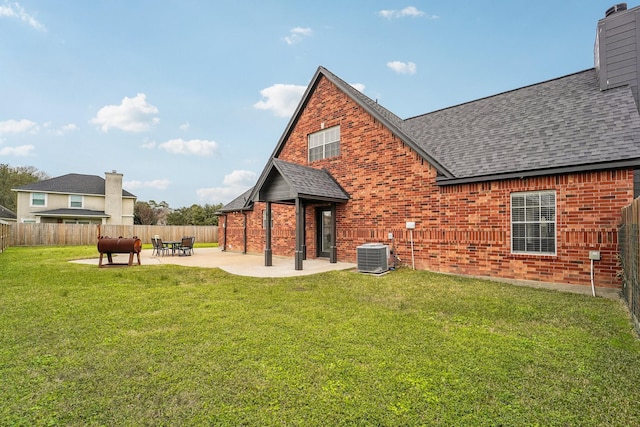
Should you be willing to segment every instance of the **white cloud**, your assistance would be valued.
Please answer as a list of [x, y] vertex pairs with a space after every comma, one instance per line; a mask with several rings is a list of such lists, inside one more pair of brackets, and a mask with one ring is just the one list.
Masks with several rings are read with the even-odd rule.
[[415, 74], [417, 69], [416, 65], [412, 62], [407, 63], [398, 61], [387, 62], [386, 66], [394, 71], [399, 74]]
[[142, 188], [150, 188], [160, 190], [164, 190], [168, 188], [170, 181], [166, 179], [155, 179], [157, 180], [145, 181], [140, 181], [136, 180], [128, 181], [123, 182], [123, 187], [128, 188], [126, 189], [132, 190]]
[[378, 15], [384, 18], [391, 19], [395, 18], [412, 17], [420, 17], [424, 16], [430, 19], [437, 19], [440, 17], [436, 15], [429, 15], [413, 6], [409, 6], [399, 10], [379, 10]]
[[32, 145], [24, 145], [22, 146], [14, 147], [10, 147], [0, 148], [0, 156], [28, 156], [36, 148]]
[[364, 92], [365, 88], [365, 85], [360, 83], [355, 83], [350, 85], [355, 88], [357, 90], [361, 92]]
[[276, 116], [283, 117], [288, 117], [292, 115], [306, 89], [306, 86], [287, 84], [276, 84], [260, 91], [260, 93], [265, 100], [257, 102], [254, 106], [256, 109], [268, 110], [272, 111]]
[[73, 124], [68, 124], [56, 129], [51, 130], [48, 132], [56, 135], [61, 136], [62, 136], [70, 132], [73, 132], [79, 129], [77, 125]]
[[245, 191], [255, 184], [258, 175], [254, 172], [245, 170], [235, 170], [224, 177], [223, 182], [224, 186], [222, 187], [203, 188], [196, 191], [196, 193], [199, 199], [206, 202], [217, 203], [227, 203], [240, 195]]
[[284, 38], [285, 42], [290, 45], [300, 42], [305, 37], [311, 36], [313, 32], [311, 28], [294, 27], [290, 30], [290, 34]]
[[0, 135], [5, 134], [14, 134], [28, 132], [38, 132], [38, 127], [36, 123], [32, 121], [24, 119], [18, 121], [11, 119], [6, 121], [0, 121]]
[[18, 19], [25, 23], [29, 25], [33, 28], [40, 31], [47, 31], [44, 25], [37, 21], [34, 17], [27, 13], [23, 7], [18, 3], [16, 2], [12, 4], [6, 2], [4, 6], [0, 5], [0, 17], [5, 17]]
[[190, 127], [190, 125], [188, 121], [179, 126], [179, 129], [185, 131], [189, 129]]
[[99, 125], [103, 132], [107, 132], [110, 128], [114, 128], [129, 132], [141, 132], [149, 130], [151, 126], [159, 122], [159, 118], [153, 116], [159, 112], [158, 108], [148, 103], [144, 93], [139, 93], [134, 98], [124, 97], [120, 105], [107, 105], [100, 109], [95, 117], [89, 122]]
[[217, 143], [213, 141], [194, 139], [186, 141], [180, 138], [176, 139], [173, 139], [163, 143], [158, 146], [159, 148], [175, 154], [190, 154], [206, 156], [213, 154], [217, 149]]
[[146, 139], [145, 138], [143, 145], [142, 143], [141, 147], [147, 149], [151, 149], [155, 148], [156, 144], [156, 142], [154, 141], [150, 141]]

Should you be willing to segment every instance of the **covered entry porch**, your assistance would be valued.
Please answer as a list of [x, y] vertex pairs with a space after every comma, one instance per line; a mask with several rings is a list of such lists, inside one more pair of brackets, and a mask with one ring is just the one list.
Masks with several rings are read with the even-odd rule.
[[338, 204], [345, 203], [349, 200], [349, 196], [327, 171], [288, 162], [274, 158], [267, 167], [266, 172], [256, 186], [254, 200], [265, 203], [264, 221], [265, 237], [264, 262], [266, 266], [273, 266], [272, 231], [272, 204], [280, 204], [291, 205], [295, 207], [295, 249], [294, 256], [295, 270], [303, 270], [303, 262], [307, 257], [306, 228], [307, 206], [316, 206], [317, 218], [316, 236], [318, 243], [318, 256], [327, 255], [331, 264], [337, 262], [336, 227], [336, 208]]

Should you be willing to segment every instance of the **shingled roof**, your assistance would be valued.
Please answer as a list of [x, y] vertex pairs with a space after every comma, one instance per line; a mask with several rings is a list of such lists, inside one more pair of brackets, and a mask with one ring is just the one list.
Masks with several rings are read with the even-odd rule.
[[0, 206], [0, 219], [8, 219], [13, 220], [17, 219], [16, 213], [1, 205]]
[[[94, 175], [74, 174], [73, 173], [33, 183], [12, 189], [17, 191], [42, 192], [73, 194], [100, 195], [105, 195], [105, 179], [99, 176]], [[122, 196], [128, 198], [135, 198], [136, 196], [126, 190], [122, 190]]]
[[[416, 143], [431, 153], [454, 175], [453, 182], [471, 178], [486, 179], [499, 179], [509, 174], [520, 176], [547, 174], [552, 170], [560, 173], [564, 167], [576, 170], [602, 169], [624, 163], [640, 165], [640, 117], [631, 90], [627, 86], [600, 92], [595, 69], [588, 70], [405, 120], [403, 126]], [[448, 181], [441, 178], [440, 183]]]

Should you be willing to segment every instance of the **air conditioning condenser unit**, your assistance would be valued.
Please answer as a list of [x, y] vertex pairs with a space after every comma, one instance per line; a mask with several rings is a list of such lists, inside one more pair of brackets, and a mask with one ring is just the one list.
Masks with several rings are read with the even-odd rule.
[[357, 269], [359, 272], [372, 273], [382, 273], [388, 271], [389, 246], [381, 243], [366, 243], [356, 248], [357, 252]]

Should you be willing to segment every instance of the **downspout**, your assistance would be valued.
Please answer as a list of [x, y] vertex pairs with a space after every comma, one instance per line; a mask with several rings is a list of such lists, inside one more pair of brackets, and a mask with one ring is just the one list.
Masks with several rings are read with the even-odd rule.
[[224, 241], [222, 251], [226, 251], [227, 235], [227, 226], [228, 218], [226, 212], [224, 215], [223, 234]]

